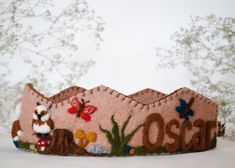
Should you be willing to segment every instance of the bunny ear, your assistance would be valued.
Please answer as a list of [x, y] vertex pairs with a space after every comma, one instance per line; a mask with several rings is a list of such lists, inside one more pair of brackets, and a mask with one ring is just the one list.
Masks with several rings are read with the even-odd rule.
[[37, 106], [41, 105], [41, 103], [37, 102]]

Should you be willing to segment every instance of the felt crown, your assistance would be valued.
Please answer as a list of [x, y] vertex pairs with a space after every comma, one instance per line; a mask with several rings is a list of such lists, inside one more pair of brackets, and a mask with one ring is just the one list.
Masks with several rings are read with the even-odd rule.
[[169, 94], [165, 94], [151, 89], [145, 89], [128, 96], [123, 94], [103, 85], [87, 90], [81, 87], [74, 86], [70, 87], [51, 97], [47, 97], [37, 91], [32, 84], [26, 84], [23, 93], [20, 117], [14, 122], [12, 128], [12, 136], [14, 144], [18, 148], [44, 154], [71, 155], [110, 156], [127, 156], [138, 155], [161, 154], [205, 151], [216, 147], [216, 137], [218, 106], [215, 102], [188, 88], [181, 88]]

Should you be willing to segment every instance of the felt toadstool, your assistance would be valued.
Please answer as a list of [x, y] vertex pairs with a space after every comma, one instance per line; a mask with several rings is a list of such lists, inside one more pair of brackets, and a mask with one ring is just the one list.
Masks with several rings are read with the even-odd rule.
[[83, 142], [85, 137], [85, 131], [81, 129], [77, 129], [75, 133], [75, 136], [78, 140], [79, 138], [79, 146], [83, 148], [84, 144]]
[[87, 138], [88, 142], [95, 142], [97, 138], [97, 134], [94, 132], [88, 132], [86, 135], [86, 140]]
[[85, 131], [81, 129], [77, 129], [75, 133], [75, 136], [78, 140], [79, 138], [79, 147], [84, 148], [91, 142], [95, 142], [97, 138], [97, 134], [95, 132], [91, 132], [85, 133]]
[[44, 138], [40, 138], [36, 144], [38, 148], [39, 147], [41, 151], [44, 151], [46, 146], [48, 145], [48, 140]]
[[81, 139], [85, 137], [85, 133], [84, 130], [80, 129], [77, 129], [75, 133], [75, 137], [79, 139]]

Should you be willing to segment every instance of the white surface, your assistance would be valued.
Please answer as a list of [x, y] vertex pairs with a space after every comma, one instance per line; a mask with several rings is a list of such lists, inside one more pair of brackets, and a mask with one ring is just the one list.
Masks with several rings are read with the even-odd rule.
[[221, 139], [218, 139], [218, 145], [216, 149], [209, 151], [197, 153], [193, 153], [172, 155], [159, 156], [129, 157], [75, 157], [67, 156], [69, 157], [57, 156], [43, 155], [27, 152], [21, 151], [15, 148], [11, 140], [10, 135], [0, 134], [0, 168], [39, 168], [45, 167], [56, 168], [64, 167], [69, 168], [90, 168], [94, 167], [105, 168], [123, 168], [127, 167], [132, 168], [154, 168], [156, 167], [161, 168], [165, 167], [184, 168], [211, 168], [235, 168], [235, 142], [233, 142]]

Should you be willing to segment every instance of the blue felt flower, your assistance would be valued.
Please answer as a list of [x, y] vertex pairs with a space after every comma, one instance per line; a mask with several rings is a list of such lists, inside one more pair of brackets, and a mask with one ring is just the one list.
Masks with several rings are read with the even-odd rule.
[[131, 146], [126, 145], [124, 148], [124, 152], [127, 154], [129, 154], [130, 150], [131, 150]]
[[193, 110], [190, 109], [192, 104], [194, 100], [194, 98], [191, 98], [188, 104], [184, 99], [179, 99], [180, 104], [181, 105], [176, 107], [176, 111], [180, 114], [180, 118], [184, 118], [187, 122], [188, 121], [190, 116], [192, 117], [194, 114]]

